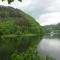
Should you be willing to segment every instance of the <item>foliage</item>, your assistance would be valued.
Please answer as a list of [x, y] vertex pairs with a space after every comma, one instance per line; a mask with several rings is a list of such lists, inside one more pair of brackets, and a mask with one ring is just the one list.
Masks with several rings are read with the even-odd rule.
[[[15, 0], [7, 0], [9, 4]], [[17, 0], [20, 1], [22, 2], [22, 0]], [[4, 1], [6, 0], [1, 0]]]
[[43, 58], [44, 57], [39, 56], [37, 51], [35, 50], [37, 49], [30, 48], [25, 52], [20, 53], [16, 51], [11, 55], [11, 60], [56, 60], [52, 57], [47, 56]]
[[[35, 21], [35, 19], [25, 13], [20, 10], [12, 8], [13, 7], [8, 7], [0, 6], [0, 60], [10, 60], [11, 57], [10, 57], [12, 53], [16, 50], [19, 52], [24, 52], [25, 51], [30, 47], [37, 45], [41, 39], [43, 35], [43, 30], [41, 26]], [[38, 36], [40, 37], [35, 37]]]
[[[0, 6], [0, 19], [1, 23], [3, 20], [4, 22], [7, 21], [13, 21], [15, 24], [16, 25], [20, 28], [21, 28], [21, 32], [26, 34], [26, 33], [30, 32], [28, 33], [40, 34], [41, 33], [42, 35], [43, 31], [42, 33], [43, 30], [41, 26], [35, 21], [35, 19], [23, 12], [21, 10], [15, 9], [11, 7]], [[12, 24], [13, 24], [13, 23], [12, 22]]]

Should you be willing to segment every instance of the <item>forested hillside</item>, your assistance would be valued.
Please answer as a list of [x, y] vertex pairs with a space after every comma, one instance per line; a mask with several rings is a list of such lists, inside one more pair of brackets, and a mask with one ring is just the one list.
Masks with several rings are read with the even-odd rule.
[[[3, 21], [5, 21], [6, 23], [9, 23], [11, 25], [17, 26], [18, 30], [20, 30], [17, 33], [19, 33], [19, 34], [28, 34], [28, 33], [32, 33], [32, 34], [40, 34], [41, 32], [42, 31], [41, 26], [36, 22], [35, 19], [23, 12], [21, 10], [15, 9], [11, 7], [0, 6], [0, 23], [4, 24], [4, 22]], [[16, 33], [16, 32], [13, 32]], [[11, 23], [10, 23], [11, 22]], [[14, 28], [13, 28], [14, 29]], [[16, 31], [17, 31], [17, 30]], [[20, 32], [19, 32], [20, 31]]]
[[[36, 45], [41, 39], [43, 35], [43, 30], [41, 26], [36, 22], [34, 18], [25, 13], [20, 10], [10, 7], [0, 6], [0, 60], [11, 60], [11, 56], [15, 51], [22, 52], [26, 51], [29, 47]], [[35, 37], [34, 36], [40, 35], [39, 36], [39, 40], [37, 36], [37, 38]], [[33, 40], [32, 36], [35, 38]]]

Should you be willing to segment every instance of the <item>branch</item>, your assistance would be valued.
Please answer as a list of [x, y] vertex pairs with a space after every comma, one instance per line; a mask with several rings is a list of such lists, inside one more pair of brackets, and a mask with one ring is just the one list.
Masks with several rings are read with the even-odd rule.
[[[8, 5], [9, 4], [15, 0], [7, 0], [8, 1]], [[23, 1], [21, 0], [17, 0], [21, 2]], [[5, 0], [1, 0], [4, 1], [5, 1]]]

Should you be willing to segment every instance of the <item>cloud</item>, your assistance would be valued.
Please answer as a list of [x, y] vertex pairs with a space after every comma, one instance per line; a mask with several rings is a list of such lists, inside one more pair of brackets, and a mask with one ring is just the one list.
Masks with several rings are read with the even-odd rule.
[[56, 11], [60, 12], [60, 0], [56, 0], [52, 3], [51, 4], [48, 8], [47, 10], [51, 12], [58, 12]]
[[[56, 24], [60, 22], [60, 12], [54, 12], [50, 13], [42, 14], [39, 18], [40, 21], [39, 22], [42, 24], [40, 25], [45, 25]], [[41, 19], [42, 20], [40, 20], [40, 19]]]
[[20, 3], [16, 0], [15, 1], [15, 2], [11, 4], [12, 6], [17, 7], [28, 13], [34, 17], [34, 18], [38, 18], [40, 14], [47, 12], [45, 10], [49, 7], [47, 6], [51, 6], [49, 5], [55, 0], [28, 0], [25, 2]]
[[[59, 17], [60, 13], [60, 0], [27, 0], [28, 1], [20, 3], [17, 1], [15, 1], [16, 6], [15, 4], [14, 6], [13, 2], [11, 5], [19, 8], [31, 15], [41, 24], [43, 25], [52, 24], [58, 24], [56, 23], [60, 22], [60, 15]], [[16, 3], [17, 3], [17, 4], [16, 5]]]

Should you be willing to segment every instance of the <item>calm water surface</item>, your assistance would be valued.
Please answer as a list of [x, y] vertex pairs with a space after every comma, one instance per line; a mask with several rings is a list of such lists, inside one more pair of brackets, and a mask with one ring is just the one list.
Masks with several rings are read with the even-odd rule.
[[46, 55], [50, 56], [55, 57], [56, 60], [60, 60], [60, 38], [54, 37], [56, 38], [50, 37], [44, 37], [40, 43], [39, 43], [38, 47], [38, 51], [42, 56], [46, 56]]

